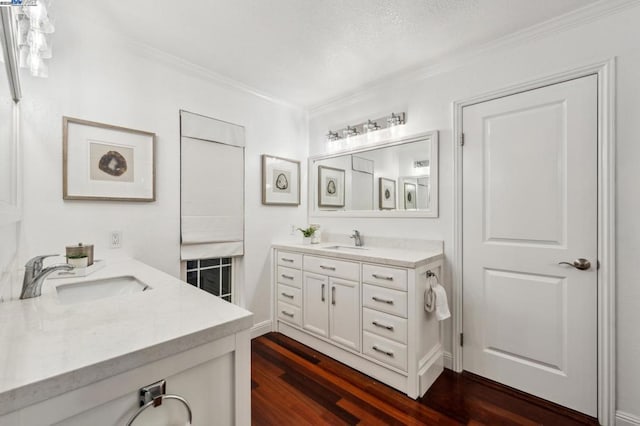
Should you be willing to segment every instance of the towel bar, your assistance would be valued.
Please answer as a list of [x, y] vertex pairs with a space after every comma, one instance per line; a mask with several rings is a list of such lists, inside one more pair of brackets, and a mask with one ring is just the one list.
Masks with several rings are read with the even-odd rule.
[[156, 407], [160, 405], [164, 399], [172, 399], [180, 401], [187, 410], [189, 426], [192, 424], [192, 411], [190, 406], [188, 402], [182, 397], [177, 395], [165, 394], [166, 395], [161, 395], [150, 401], [141, 406], [134, 414], [129, 420], [126, 424], [126, 426], [131, 426], [137, 418], [143, 411], [152, 406]]

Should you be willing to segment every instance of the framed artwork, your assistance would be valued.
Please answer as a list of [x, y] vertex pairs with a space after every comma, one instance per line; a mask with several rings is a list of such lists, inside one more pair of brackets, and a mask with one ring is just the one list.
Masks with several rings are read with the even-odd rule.
[[155, 200], [155, 166], [154, 162], [155, 140], [155, 133], [142, 131], [67, 117], [63, 117], [63, 199], [68, 200], [135, 201], [151, 202]]
[[296, 206], [300, 205], [300, 162], [293, 160], [262, 154], [262, 204], [267, 205], [281, 205]]
[[345, 203], [345, 171], [346, 170], [323, 166], [318, 166], [318, 207], [344, 207]]
[[417, 208], [416, 195], [416, 185], [412, 183], [404, 183], [404, 206], [405, 210], [415, 209]]
[[395, 180], [379, 177], [379, 207], [381, 210], [390, 209], [396, 209], [396, 182]]

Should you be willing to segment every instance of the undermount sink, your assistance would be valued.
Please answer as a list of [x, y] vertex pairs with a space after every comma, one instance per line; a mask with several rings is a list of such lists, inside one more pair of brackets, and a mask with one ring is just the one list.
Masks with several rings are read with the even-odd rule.
[[57, 286], [56, 289], [59, 301], [63, 304], [71, 304], [94, 300], [116, 296], [138, 293], [152, 288], [133, 276], [119, 276], [116, 277], [93, 280], [61, 285]]
[[332, 250], [368, 250], [368, 248], [363, 247], [351, 246], [347, 246], [335, 245], [337, 246], [333, 246], [323, 247], [323, 249]]

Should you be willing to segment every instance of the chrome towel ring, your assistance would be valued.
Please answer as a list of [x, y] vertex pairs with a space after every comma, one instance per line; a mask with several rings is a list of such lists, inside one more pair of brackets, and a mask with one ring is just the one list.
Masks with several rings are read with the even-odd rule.
[[159, 396], [152, 400], [146, 403], [139, 408], [129, 420], [126, 424], [126, 426], [131, 426], [133, 423], [143, 411], [152, 406], [156, 407], [161, 405], [164, 399], [172, 399], [180, 401], [187, 410], [189, 426], [192, 424], [192, 411], [190, 406], [188, 402], [181, 396], [168, 394], [164, 394]]

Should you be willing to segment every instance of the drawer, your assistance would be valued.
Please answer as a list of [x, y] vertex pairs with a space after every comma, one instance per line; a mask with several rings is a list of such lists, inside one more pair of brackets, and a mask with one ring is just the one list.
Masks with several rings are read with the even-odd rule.
[[363, 308], [363, 329], [374, 334], [405, 344], [407, 343], [407, 319], [402, 318], [367, 308]]
[[363, 333], [363, 352], [364, 354], [403, 371], [407, 371], [407, 346], [365, 331]]
[[299, 270], [281, 266], [277, 266], [277, 282], [290, 286], [298, 288], [302, 288], [302, 272]]
[[301, 327], [302, 323], [301, 309], [284, 302], [278, 301], [278, 319], [295, 325]]
[[368, 264], [362, 264], [362, 281], [364, 282], [398, 290], [407, 291], [407, 270]]
[[288, 267], [300, 269], [302, 268], [302, 254], [296, 253], [287, 252], [278, 250], [277, 253], [277, 264]]
[[407, 318], [407, 293], [402, 291], [394, 290], [367, 284], [363, 284], [363, 306], [376, 310]]
[[305, 255], [303, 260], [304, 270], [318, 274], [341, 278], [353, 281], [359, 281], [359, 263], [350, 262], [327, 258]]
[[278, 300], [292, 305], [297, 307], [301, 307], [302, 298], [302, 293], [301, 289], [296, 288], [280, 284], [279, 283], [277, 287], [278, 295]]

